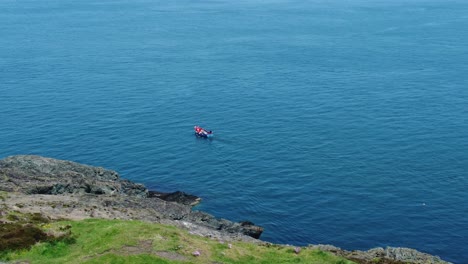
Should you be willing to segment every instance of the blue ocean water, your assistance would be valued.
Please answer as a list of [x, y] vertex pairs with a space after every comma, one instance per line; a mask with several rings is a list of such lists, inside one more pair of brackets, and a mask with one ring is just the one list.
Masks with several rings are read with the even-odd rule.
[[[203, 197], [203, 203], [196, 208], [233, 221], [248, 220], [265, 227], [264, 240], [298, 245], [331, 244], [347, 249], [367, 249], [379, 246], [411, 247], [456, 263], [468, 263], [468, 58], [468, 2], [440, 0], [357, 0], [353, 1], [217, 0], [100, 0], [21, 0], [1, 0], [0, 8], [0, 158], [17, 154], [37, 154], [115, 169], [124, 177], [163, 191], [183, 190]], [[191, 131], [194, 125], [204, 126], [215, 131], [214, 140], [197, 139]]]

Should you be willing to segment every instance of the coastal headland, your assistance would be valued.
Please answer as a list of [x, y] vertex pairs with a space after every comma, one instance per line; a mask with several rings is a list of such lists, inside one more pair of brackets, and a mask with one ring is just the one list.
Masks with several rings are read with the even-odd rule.
[[[30, 222], [25, 223], [22, 216], [29, 215], [38, 228], [45, 227], [41, 224], [57, 221], [85, 221], [89, 219], [102, 219], [122, 221], [133, 220], [168, 225], [187, 231], [191, 234], [222, 242], [243, 242], [266, 247], [293, 247], [289, 245], [276, 245], [260, 240], [263, 228], [249, 221], [235, 222], [213, 216], [205, 212], [192, 210], [192, 207], [201, 201], [199, 197], [179, 191], [171, 193], [163, 193], [156, 190], [149, 190], [143, 185], [121, 178], [116, 171], [80, 164], [75, 162], [30, 155], [21, 155], [8, 157], [0, 161], [0, 225], [2, 225], [0, 236], [4, 241], [12, 238], [11, 226], [15, 225], [16, 230], [21, 229], [33, 228]], [[349, 251], [328, 245], [311, 245], [303, 249], [330, 254], [357, 263], [448, 263], [438, 257], [407, 248], [376, 248], [365, 251]], [[179, 258], [166, 252], [162, 256], [167, 255], [171, 261], [184, 261], [183, 255]], [[0, 251], [16, 249], [3, 242], [0, 245]], [[67, 229], [61, 227], [59, 237], [70, 233]], [[294, 254], [299, 254], [302, 248], [295, 246]], [[29, 244], [42, 240], [38, 238]], [[150, 243], [145, 239], [142, 244]]]

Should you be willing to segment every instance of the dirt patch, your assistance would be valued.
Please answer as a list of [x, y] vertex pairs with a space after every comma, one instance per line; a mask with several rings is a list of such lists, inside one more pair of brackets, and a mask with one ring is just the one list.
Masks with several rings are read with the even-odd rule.
[[137, 246], [125, 246], [120, 249], [121, 250], [115, 251], [113, 253], [126, 255], [149, 254], [156, 255], [162, 258], [168, 259], [171, 260], [186, 261], [187, 259], [188, 258], [183, 255], [179, 254], [175, 252], [165, 251], [154, 251], [153, 248], [153, 241], [151, 240], [143, 240], [139, 242]]
[[152, 254], [153, 252], [152, 245], [152, 241], [150, 240], [142, 240], [144, 241], [140, 241], [137, 246], [129, 246], [127, 245], [118, 250], [119, 254], [128, 255], [145, 254]]
[[101, 256], [109, 253], [117, 255], [132, 255], [147, 254], [159, 256], [159, 257], [171, 260], [185, 261], [189, 259], [183, 255], [174, 252], [164, 251], [153, 251], [153, 240], [142, 240], [135, 246], [126, 245], [119, 249], [107, 250], [97, 255], [91, 256], [86, 257], [85, 260]]

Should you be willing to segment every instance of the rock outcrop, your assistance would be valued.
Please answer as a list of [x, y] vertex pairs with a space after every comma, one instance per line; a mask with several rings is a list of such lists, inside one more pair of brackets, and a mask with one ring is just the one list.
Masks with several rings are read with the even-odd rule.
[[148, 197], [148, 191], [144, 185], [121, 179], [117, 172], [99, 167], [88, 166], [73, 162], [42, 157], [25, 155], [27, 156], [12, 156], [0, 161], [0, 179], [2, 183], [0, 190], [12, 192], [20, 192], [28, 194], [49, 194], [54, 195], [68, 193], [83, 194], [87, 193], [100, 195], [104, 194], [111, 195], [125, 195], [139, 197]]
[[324, 251], [330, 252], [336, 255], [341, 256], [362, 264], [405, 264], [409, 263], [416, 264], [451, 264], [451, 263], [441, 260], [440, 257], [427, 254], [414, 249], [398, 247], [375, 248], [365, 251], [356, 250], [352, 251], [348, 251], [331, 245], [311, 245], [310, 248], [318, 249]]
[[156, 197], [163, 200], [191, 206], [198, 204], [201, 200], [201, 198], [197, 197], [198, 196], [188, 194], [180, 191], [178, 191], [171, 193], [166, 193], [154, 191], [149, 191], [148, 197], [153, 198], [151, 197]]
[[4, 200], [4, 205], [11, 209], [32, 213], [40, 212], [52, 219], [66, 218], [79, 219], [91, 217], [129, 219], [134, 219], [174, 224], [185, 228], [196, 230], [197, 234], [226, 239], [238, 239], [247, 240], [260, 237], [264, 229], [253, 224], [247, 225], [217, 218], [204, 212], [192, 211], [192, 206], [200, 201], [199, 197], [178, 191], [173, 193], [164, 193], [148, 190], [144, 185], [135, 183], [121, 178], [117, 172], [99, 167], [94, 167], [73, 162], [42, 157], [38, 156], [26, 155], [22, 156], [12, 156], [0, 161], [0, 191], [9, 192], [8, 199]]

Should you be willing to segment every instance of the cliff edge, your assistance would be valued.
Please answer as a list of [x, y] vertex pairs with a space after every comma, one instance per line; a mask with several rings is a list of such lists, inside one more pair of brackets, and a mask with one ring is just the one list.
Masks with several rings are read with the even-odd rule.
[[[191, 233], [224, 241], [246, 241], [269, 246], [274, 244], [258, 240], [264, 229], [248, 221], [236, 223], [225, 219], [220, 219], [201, 211], [192, 211], [192, 206], [200, 201], [199, 197], [178, 191], [173, 193], [163, 193], [147, 189], [144, 185], [120, 178], [117, 172], [99, 167], [85, 165], [74, 162], [30, 155], [8, 157], [0, 161], [0, 191], [8, 194], [0, 196], [0, 223], [7, 223], [6, 216], [13, 211], [26, 214], [38, 214], [50, 220], [58, 220], [63, 219], [80, 220], [91, 218], [134, 220], [139, 220], [172, 225], [187, 230]], [[358, 263], [372, 263], [391, 264], [412, 263], [437, 264], [448, 263], [438, 257], [407, 248], [377, 248], [366, 251], [349, 251], [328, 245], [311, 245], [307, 248], [316, 249], [332, 253]]]
[[264, 229], [249, 222], [234, 223], [225, 219], [219, 219], [207, 213], [198, 211], [192, 211], [192, 206], [198, 202], [201, 198], [181, 192], [169, 193], [162, 193], [148, 190], [144, 185], [121, 179], [117, 172], [99, 167], [90, 166], [68, 161], [29, 155], [7, 157], [0, 161], [0, 191], [10, 192], [3, 205], [9, 209], [29, 213], [39, 212], [51, 219], [78, 219], [93, 218], [141, 220], [170, 224], [188, 229], [193, 233], [205, 236], [216, 237], [221, 239], [248, 240], [258, 239]]

